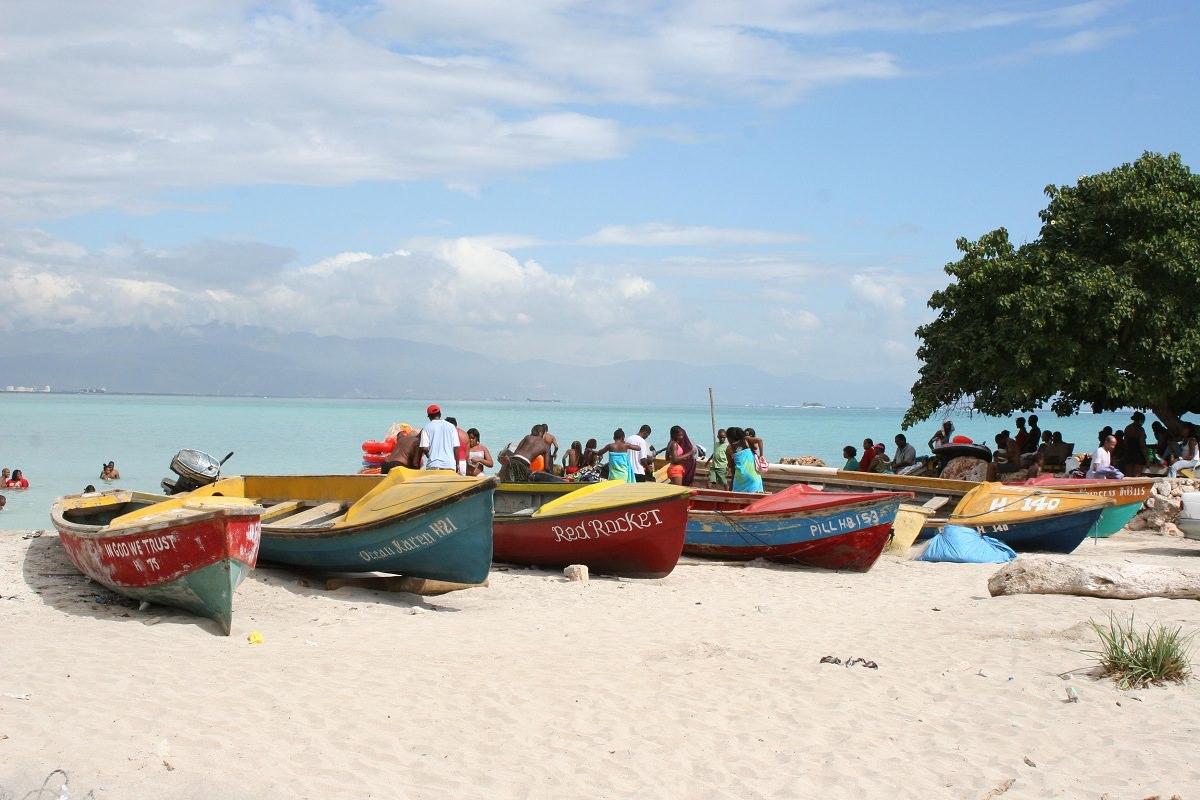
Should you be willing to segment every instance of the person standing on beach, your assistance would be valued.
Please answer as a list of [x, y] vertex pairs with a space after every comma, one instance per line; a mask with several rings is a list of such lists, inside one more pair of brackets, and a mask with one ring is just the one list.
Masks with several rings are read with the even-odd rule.
[[469, 445], [467, 432], [458, 426], [457, 419], [453, 417], [446, 417], [446, 421], [456, 428], [459, 441], [459, 445], [455, 448], [456, 470], [461, 475], [467, 475], [466, 469], [467, 455], [469, 449]]
[[1146, 432], [1144, 427], [1145, 415], [1139, 411], [1135, 411], [1131, 417], [1131, 423], [1125, 427], [1122, 451], [1118, 456], [1125, 473], [1132, 477], [1140, 477], [1143, 473], [1148, 460], [1146, 449]]
[[1028, 431], [1026, 429], [1026, 421], [1024, 417], [1018, 417], [1015, 421], [1016, 433], [1013, 437], [1015, 440], [1020, 452], [1022, 453], [1034, 450], [1038, 444], [1037, 440], [1033, 440], [1033, 446], [1026, 448], [1030, 440]]
[[[546, 459], [547, 465], [552, 465], [559, 452], [558, 440], [554, 435], [549, 432], [549, 427], [548, 423], [541, 423], [541, 427], [543, 438], [546, 442], [548, 447]], [[546, 471], [553, 471], [551, 468]]]
[[395, 445], [386, 458], [380, 469], [381, 474], [388, 474], [394, 467], [402, 467], [410, 469], [419, 469], [421, 460], [420, 441], [419, 433], [405, 422], [399, 426], [395, 436]]
[[[1033, 450], [1037, 448], [1037, 444], [1041, 439], [1041, 431], [1038, 422], [1038, 415], [1030, 415], [1028, 419], [1028, 428], [1026, 440], [1029, 444], [1029, 450]], [[1018, 452], [1026, 452], [1026, 450], [1022, 449]]]
[[674, 425], [670, 430], [670, 439], [667, 447], [668, 467], [667, 475], [670, 483], [677, 485], [691, 486], [693, 482], [697, 463], [696, 458], [697, 451], [684, 429], [678, 425]]
[[600, 459], [597, 454], [598, 444], [596, 439], [590, 437], [585, 445], [581, 461], [581, 468], [594, 467], [598, 465]]
[[457, 471], [456, 451], [460, 445], [457, 427], [442, 419], [440, 406], [432, 403], [427, 409], [428, 424], [421, 431], [419, 446], [424, 461], [423, 468], [429, 470], [442, 470]]
[[484, 470], [495, 465], [489, 449], [480, 441], [481, 435], [478, 429], [472, 427], [467, 431], [468, 441], [467, 474], [471, 476], [478, 476], [483, 474]]
[[640, 456], [640, 452], [637, 445], [628, 440], [623, 430], [619, 428], [613, 432], [613, 441], [596, 452], [598, 456], [608, 455], [608, 479], [632, 483], [637, 482], [637, 476], [634, 470], [634, 465]]
[[531, 480], [533, 464], [540, 460], [544, 463], [548, 452], [548, 446], [544, 438], [541, 425], [534, 425], [529, 434], [524, 437], [512, 448], [507, 462], [500, 471], [500, 481], [508, 483], [525, 483]]
[[746, 432], [740, 428], [733, 427], [728, 429], [727, 434], [730, 442], [728, 446], [731, 471], [731, 478], [730, 487], [731, 491], [762, 493], [764, 489], [761, 475], [758, 471], [754, 451], [746, 440]]
[[708, 486], [724, 489], [728, 484], [727, 434], [725, 429], [719, 429], [712, 453], [708, 462]]
[[629, 436], [625, 440], [630, 447], [635, 449], [633, 468], [636, 482], [643, 482], [647, 480], [646, 463], [648, 459], [653, 472], [653, 451], [647, 440], [652, 431], [650, 425], [641, 425], [638, 434]]

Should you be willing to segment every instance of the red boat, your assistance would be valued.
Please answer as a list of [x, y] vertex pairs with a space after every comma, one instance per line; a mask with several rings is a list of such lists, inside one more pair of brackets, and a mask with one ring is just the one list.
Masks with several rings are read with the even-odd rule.
[[139, 600], [181, 608], [216, 621], [225, 635], [231, 631], [233, 592], [248, 570], [255, 566], [259, 549], [262, 507], [229, 498], [188, 499], [186, 495], [167, 500], [122, 490], [58, 498], [50, 514], [68, 556], [78, 569], [93, 580], [121, 594]]
[[765, 495], [694, 488], [689, 511], [684, 552], [690, 555], [736, 559], [762, 558], [830, 569], [866, 571], [875, 563], [888, 541], [899, 504], [914, 497], [910, 492], [849, 493], [821, 491], [799, 483], [775, 494]]
[[689, 503], [688, 488], [666, 484], [607, 481], [589, 484], [502, 484], [496, 489], [493, 528], [493, 560], [505, 563], [559, 568], [574, 564], [585, 564], [591, 572], [624, 577], [661, 578], [672, 572], [682, 552]]

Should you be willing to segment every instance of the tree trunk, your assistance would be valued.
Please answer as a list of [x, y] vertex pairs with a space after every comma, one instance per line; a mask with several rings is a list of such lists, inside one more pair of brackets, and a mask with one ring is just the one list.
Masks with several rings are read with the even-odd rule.
[[1152, 405], [1150, 409], [1155, 416], [1165, 425], [1171, 435], [1176, 436], [1182, 435], [1184, 424], [1180, 418], [1172, 409], [1165, 405]]

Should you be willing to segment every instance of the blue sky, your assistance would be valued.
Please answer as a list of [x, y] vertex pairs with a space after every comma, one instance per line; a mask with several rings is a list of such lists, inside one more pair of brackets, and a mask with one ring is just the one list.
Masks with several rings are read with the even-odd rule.
[[970, 3], [685, 2], [596, 4], [539, 0], [513, 7], [463, 0], [420, 6], [382, 1], [362, 5], [290, 3], [115, 5], [107, 11], [44, 3], [0, 37], [8, 87], [0, 118], [10, 144], [1, 155], [0, 269], [8, 325], [77, 327], [221, 321], [352, 336], [384, 333], [517, 357], [591, 363], [641, 357], [670, 358], [705, 365], [740, 362], [782, 372], [868, 373], [906, 387], [915, 373], [913, 329], [928, 317], [923, 300], [946, 279], [940, 268], [955, 256], [954, 240], [1006, 225], [1018, 241], [1036, 236], [1043, 187], [1134, 160], [1143, 150], [1176, 151], [1195, 164], [1198, 125], [1196, 7], [1186, 2]]

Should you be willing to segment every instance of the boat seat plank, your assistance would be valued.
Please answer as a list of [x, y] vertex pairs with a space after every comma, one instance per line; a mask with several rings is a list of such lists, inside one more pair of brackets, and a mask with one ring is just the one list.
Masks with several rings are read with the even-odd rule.
[[925, 502], [922, 507], [931, 511], [932, 512], [936, 512], [949, 502], [949, 497], [937, 496]]
[[326, 522], [345, 512], [345, 506], [339, 502], [330, 502], [320, 504], [274, 522], [272, 525], [278, 527], [301, 527], [312, 526]]
[[291, 500], [271, 504], [266, 507], [262, 515], [262, 522], [266, 523], [297, 511], [301, 509], [302, 505], [301, 501]]

